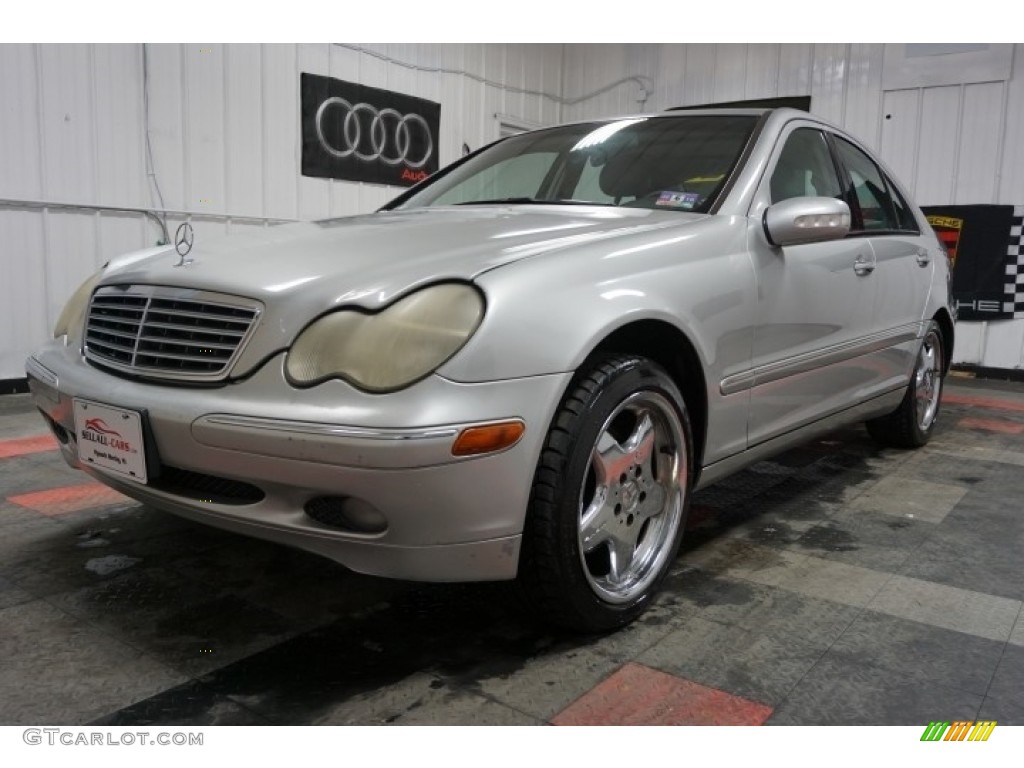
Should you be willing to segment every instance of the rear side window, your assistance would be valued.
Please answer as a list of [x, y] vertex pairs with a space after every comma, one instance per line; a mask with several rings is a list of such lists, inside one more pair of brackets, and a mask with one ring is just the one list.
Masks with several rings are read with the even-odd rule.
[[836, 145], [839, 157], [848, 173], [852, 187], [852, 192], [860, 211], [862, 228], [867, 231], [881, 230], [892, 231], [900, 229], [895, 210], [886, 184], [879, 169], [871, 159], [862, 151], [842, 138], [836, 137]]
[[898, 226], [901, 231], [906, 232], [920, 233], [920, 229], [915, 217], [910, 207], [901, 195], [895, 185], [890, 178], [886, 176], [885, 178], [888, 188], [895, 210]]

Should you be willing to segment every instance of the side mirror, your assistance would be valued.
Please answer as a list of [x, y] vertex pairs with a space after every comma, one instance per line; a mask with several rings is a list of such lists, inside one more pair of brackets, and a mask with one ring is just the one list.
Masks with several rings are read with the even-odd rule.
[[767, 208], [764, 213], [763, 224], [766, 236], [771, 244], [777, 246], [785, 246], [841, 239], [849, 233], [851, 222], [851, 216], [848, 204], [835, 198], [817, 197], [797, 197], [782, 201]]

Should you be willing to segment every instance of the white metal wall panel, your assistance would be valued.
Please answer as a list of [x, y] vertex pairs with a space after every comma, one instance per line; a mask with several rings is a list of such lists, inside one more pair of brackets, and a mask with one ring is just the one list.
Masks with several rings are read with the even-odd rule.
[[780, 57], [782, 46], [778, 44], [752, 44], [747, 47], [745, 79], [743, 94], [737, 98], [750, 99], [772, 97], [778, 95], [778, 85], [780, 65]]
[[[970, 84], [964, 87], [956, 184], [953, 203], [994, 202], [998, 192], [1000, 142], [1002, 138], [1004, 87], [1003, 83]], [[1020, 141], [1020, 137], [1013, 137], [1011, 141]], [[1016, 169], [1019, 174], [1024, 169]]]
[[986, 367], [1013, 369], [1022, 367], [1022, 348], [1024, 348], [1024, 322], [1018, 321], [992, 321], [987, 324], [984, 356], [981, 362]]
[[908, 185], [912, 185], [915, 178], [919, 140], [919, 120], [921, 105], [921, 89], [892, 91], [885, 93], [883, 102], [880, 156], [899, 180]]
[[733, 43], [715, 44], [715, 66], [713, 80], [713, 101], [720, 102], [739, 100], [744, 98], [747, 73], [747, 55], [748, 45]]
[[39, 62], [43, 168], [43, 188], [47, 196], [60, 200], [73, 201], [94, 201], [96, 189], [96, 157], [94, 141], [92, 86], [92, 50], [90, 46], [61, 44], [36, 47]]
[[1024, 204], [1024, 143], [1021, 139], [1024, 135], [1024, 44], [1015, 44], [1014, 49], [1013, 65], [1011, 79], [1007, 84], [1006, 112], [1002, 159], [1002, 172], [999, 199], [1001, 203]]
[[811, 84], [814, 61], [814, 46], [810, 44], [787, 44], [782, 46], [779, 59], [778, 96], [802, 96], [811, 94]]
[[0, 196], [19, 199], [24, 198], [38, 199], [43, 195], [40, 165], [41, 156], [39, 118], [40, 114], [37, 86], [38, 77], [35, 46], [30, 45], [2, 44], [0, 48], [0, 92], [4, 97], [0, 102], [0, 125], [3, 129], [0, 144]]
[[[184, 177], [185, 161], [183, 84], [181, 46], [165, 44], [146, 45], [148, 64], [149, 96], [149, 137], [152, 150], [154, 171], [165, 208], [185, 209], [187, 204]], [[154, 190], [151, 198], [154, 205], [160, 205]]]
[[262, 89], [262, 59], [260, 46], [255, 44], [223, 45], [225, 133], [224, 157], [225, 171], [224, 211], [238, 215], [263, 216], [263, 198], [264, 172], [262, 150], [264, 139]]
[[[67, 212], [49, 211], [42, 217], [46, 229], [44, 245], [46, 254], [45, 263], [47, 290], [45, 301], [47, 317], [51, 323], [56, 318], [65, 301], [83, 280], [94, 272], [102, 263], [96, 249], [98, 229], [96, 214], [85, 212]], [[33, 300], [44, 300], [41, 295]]]
[[92, 45], [93, 63], [92, 85], [94, 98], [95, 148], [98, 187], [95, 202], [115, 206], [121, 205], [140, 206], [149, 205], [146, 189], [141, 68], [141, 48], [135, 45]]
[[102, 264], [115, 256], [133, 251], [143, 247], [155, 245], [160, 235], [159, 230], [142, 214], [106, 212], [97, 216], [98, 222], [97, 247], [98, 264]]
[[299, 158], [297, 148], [299, 140], [299, 121], [296, 117], [299, 109], [297, 46], [288, 44], [264, 44], [262, 48], [262, 92], [264, 143], [263, 148], [264, 190], [263, 216], [298, 219], [298, 198]]
[[904, 178], [904, 182], [914, 190], [917, 201], [923, 205], [940, 205], [953, 203], [957, 161], [961, 86], [949, 86], [924, 89], [921, 96], [921, 115], [917, 148], [918, 162], [914, 179]]
[[715, 102], [715, 93], [714, 89], [716, 61], [716, 46], [712, 44], [695, 44], [685, 46], [685, 64], [679, 102], [679, 106], [710, 103]]
[[4, 278], [0, 283], [0, 379], [24, 376], [24, 360], [37, 343], [48, 338], [53, 320], [48, 311], [45, 262], [39, 257], [44, 251], [44, 234], [42, 218], [37, 212], [0, 209], [0, 240], [3, 244], [2, 259]]
[[[331, 215], [331, 194], [333, 185], [330, 180], [307, 177], [298, 173], [293, 184], [297, 185], [298, 209], [298, 219], [311, 220], [326, 218]], [[331, 76], [339, 79], [358, 82], [358, 61], [355, 65], [355, 76], [345, 69], [335, 70], [335, 57], [329, 44], [301, 44], [296, 47], [298, 73], [307, 72]], [[347, 202], [351, 205], [358, 206], [358, 194]], [[298, 114], [299, 105], [297, 102], [293, 111], [293, 122]], [[300, 100], [301, 96], [296, 92], [295, 99]], [[296, 150], [292, 147], [291, 154], [295, 154]], [[301, 163], [301, 153], [297, 159]], [[297, 78], [298, 74], [293, 74], [293, 78]]]
[[883, 46], [875, 44], [850, 44], [848, 60], [844, 120], [844, 128], [874, 151], [880, 148], [880, 114], [882, 98], [882, 90]]
[[954, 364], [980, 364], [984, 358], [985, 343], [990, 323], [986, 322], [973, 322], [971, 323], [959, 323], [956, 328], [955, 348], [951, 359]]
[[[652, 110], [669, 109], [675, 106], [682, 106], [682, 85], [686, 74], [688, 46], [648, 46], [653, 58], [648, 69], [638, 71], [644, 74], [659, 73], [654, 79], [654, 102], [648, 105]], [[587, 84], [580, 83], [577, 92], [583, 93]]]
[[184, 209], [199, 212], [226, 213], [225, 186], [225, 165], [227, 158], [224, 127], [226, 98], [224, 88], [223, 46], [208, 44], [183, 45], [184, 111], [186, 159], [185, 178], [186, 202]]
[[810, 94], [812, 98], [811, 111], [824, 118], [842, 124], [844, 120], [848, 55], [848, 46], [844, 44], [814, 44], [813, 49], [813, 71]]

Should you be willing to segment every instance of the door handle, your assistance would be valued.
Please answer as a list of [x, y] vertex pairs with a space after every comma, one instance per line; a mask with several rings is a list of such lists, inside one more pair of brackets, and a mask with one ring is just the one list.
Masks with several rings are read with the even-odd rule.
[[875, 264], [871, 261], [869, 261], [862, 256], [858, 256], [854, 264], [854, 271], [859, 276], [865, 276], [871, 274], [875, 268]]
[[917, 264], [921, 267], [925, 267], [929, 265], [931, 260], [930, 254], [926, 250], [922, 250], [917, 252], [916, 257]]

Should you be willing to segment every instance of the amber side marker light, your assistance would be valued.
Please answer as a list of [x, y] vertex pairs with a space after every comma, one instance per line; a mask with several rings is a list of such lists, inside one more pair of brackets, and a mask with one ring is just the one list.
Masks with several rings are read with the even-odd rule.
[[525, 431], [525, 424], [520, 421], [509, 421], [499, 423], [467, 428], [460, 433], [453, 445], [451, 451], [454, 456], [469, 456], [495, 452], [512, 446], [519, 441]]

